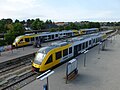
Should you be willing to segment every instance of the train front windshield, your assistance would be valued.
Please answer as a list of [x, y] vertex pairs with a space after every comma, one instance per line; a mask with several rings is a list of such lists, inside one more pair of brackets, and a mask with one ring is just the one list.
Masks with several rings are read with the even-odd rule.
[[34, 62], [36, 64], [41, 64], [41, 63], [43, 60], [46, 54], [40, 53], [38, 52], [35, 57]]
[[19, 39], [17, 37], [14, 41], [14, 42], [18, 42]]

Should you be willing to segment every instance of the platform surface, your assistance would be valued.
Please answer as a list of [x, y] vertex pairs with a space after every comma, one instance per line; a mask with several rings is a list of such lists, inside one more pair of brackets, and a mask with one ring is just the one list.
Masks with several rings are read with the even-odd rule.
[[[65, 83], [65, 82], [66, 64], [62, 65], [54, 70], [55, 72], [54, 74], [49, 77], [49, 90], [120, 90], [120, 35], [118, 35], [114, 38], [113, 39], [111, 44], [111, 40], [108, 41], [104, 51], [100, 51], [100, 54], [98, 54], [98, 49], [99, 47], [97, 46], [90, 50], [87, 54], [86, 59], [87, 57], [86, 67], [84, 67], [83, 60], [84, 55], [83, 54], [78, 56], [78, 76], [73, 80], [68, 82], [68, 84]], [[43, 86], [46, 82], [46, 79], [42, 81], [38, 80], [36, 80], [27, 85], [20, 89], [21, 90], [43, 90]]]

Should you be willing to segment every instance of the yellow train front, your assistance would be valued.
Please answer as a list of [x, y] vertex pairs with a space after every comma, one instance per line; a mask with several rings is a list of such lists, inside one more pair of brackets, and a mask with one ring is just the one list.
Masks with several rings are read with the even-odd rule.
[[[68, 49], [68, 48], [72, 45], [67, 43], [67, 42], [61, 42], [63, 43], [59, 43], [59, 45], [52, 45], [48, 47], [44, 47], [39, 50], [36, 54], [36, 55], [32, 64], [33, 70], [37, 72], [43, 72], [47, 70], [52, 68], [54, 66], [60, 63], [61, 62], [62, 62], [70, 57], [71, 57], [73, 56], [69, 54], [71, 56], [68, 56]], [[70, 53], [72, 54], [72, 52]]]

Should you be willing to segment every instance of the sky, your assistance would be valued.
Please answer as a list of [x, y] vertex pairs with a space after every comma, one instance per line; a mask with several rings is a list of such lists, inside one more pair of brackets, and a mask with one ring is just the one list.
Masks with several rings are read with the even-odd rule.
[[104, 22], [108, 22], [120, 21], [120, 0], [0, 0], [0, 19], [7, 18], [12, 18], [13, 20], [17, 19], [22, 20], [33, 19], [40, 18], [40, 19], [45, 21], [45, 20], [49, 19], [56, 22], [63, 22], [61, 21], [68, 22], [83, 21]]

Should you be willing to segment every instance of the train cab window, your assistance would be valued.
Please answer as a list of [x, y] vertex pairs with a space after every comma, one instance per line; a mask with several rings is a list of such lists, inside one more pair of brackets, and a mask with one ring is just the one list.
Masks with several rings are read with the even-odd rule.
[[21, 43], [23, 42], [23, 39], [22, 39], [18, 42]]
[[56, 53], [56, 60], [60, 59], [62, 56], [62, 52], [60, 51]]
[[67, 55], [68, 55], [68, 49], [64, 49], [66, 50], [63, 50], [63, 57]]
[[72, 47], [70, 47], [69, 50], [69, 54], [73, 53], [72, 52]]
[[29, 42], [29, 38], [25, 38], [25, 42]]
[[50, 55], [50, 56], [45, 64], [45, 65], [51, 63], [52, 61], [52, 55]]

